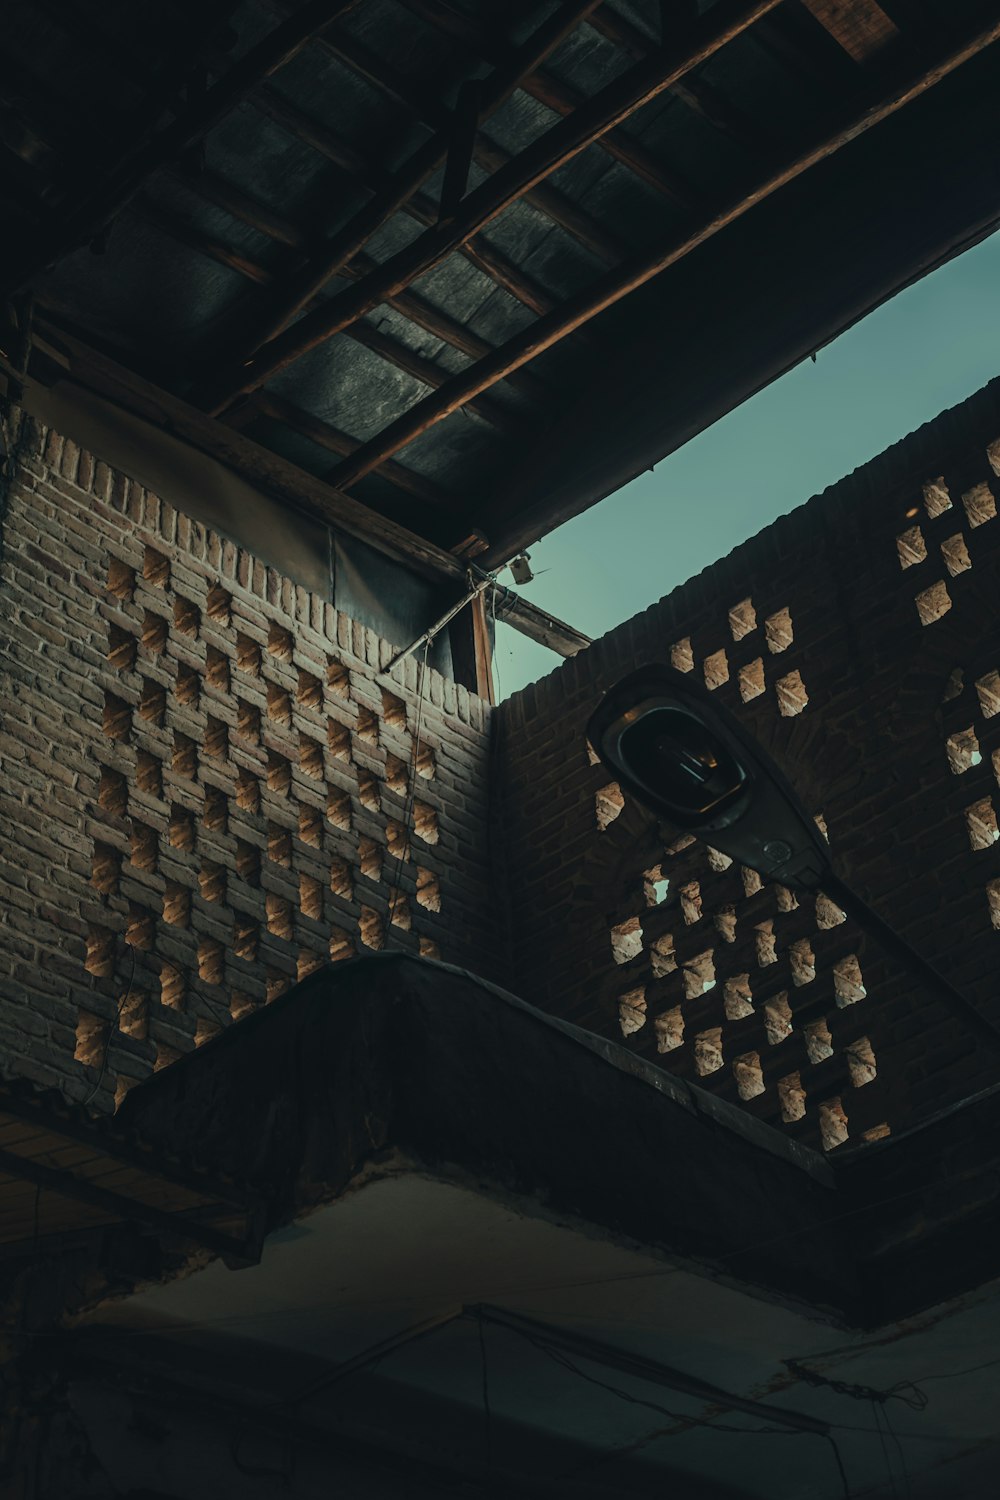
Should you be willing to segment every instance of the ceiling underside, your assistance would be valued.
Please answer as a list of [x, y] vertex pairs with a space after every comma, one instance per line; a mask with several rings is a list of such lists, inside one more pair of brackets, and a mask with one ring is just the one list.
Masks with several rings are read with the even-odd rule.
[[[156, 1450], [158, 1473], [183, 1472], [186, 1483], [162, 1487], [187, 1500], [230, 1495], [225, 1466], [204, 1442], [204, 1466], [183, 1465], [185, 1431], [167, 1433], [184, 1409], [217, 1430], [223, 1454], [229, 1431], [256, 1429], [259, 1447], [247, 1446], [246, 1462], [272, 1463], [291, 1424], [305, 1451], [287, 1496], [311, 1496], [304, 1459], [311, 1445], [329, 1466], [326, 1494], [355, 1494], [336, 1468], [360, 1441], [377, 1460], [405, 1465], [397, 1494], [411, 1496], [681, 1497], [688, 1500], [840, 1500], [846, 1494], [878, 1500], [899, 1494], [904, 1464], [910, 1500], [990, 1492], [997, 1458], [992, 1377], [1000, 1312], [997, 1282], [925, 1316], [866, 1335], [848, 1332], [797, 1309], [759, 1300], [577, 1225], [420, 1173], [373, 1181], [268, 1240], [261, 1265], [234, 1273], [218, 1263], [193, 1276], [96, 1308], [59, 1347], [78, 1383], [108, 1381], [118, 1401], [91, 1404], [90, 1442], [122, 1493], [136, 1492], [151, 1476], [139, 1413], [148, 1411], [165, 1429]], [[862, 1393], [898, 1389], [898, 1397], [881, 1406], [900, 1446], [884, 1453], [875, 1404]]]
[[[104, 1248], [65, 1338], [45, 1345], [77, 1381], [116, 1389], [89, 1434], [118, 1494], [134, 1493], [150, 1482], [152, 1450], [161, 1490], [177, 1500], [457, 1493], [504, 1495], [684, 1496], [684, 1500], [822, 1500], [899, 1494], [871, 1401], [875, 1392], [904, 1446], [913, 1500], [989, 1493], [997, 1456], [994, 1367], [1000, 1310], [995, 1274], [998, 1088], [908, 1133], [826, 1158], [605, 1040], [560, 1021], [453, 967], [388, 952], [327, 968], [129, 1092], [106, 1144], [148, 1143], [180, 1161], [193, 1155], [223, 1181], [253, 1183], [265, 1240], [259, 1265], [206, 1266], [194, 1235], [154, 1271], [144, 1254], [139, 1278]], [[257, 1429], [269, 1449], [294, 1436], [330, 1466], [343, 1460], [345, 1438], [407, 1465], [405, 1487], [354, 1490], [330, 1467], [320, 1488], [249, 1489], [244, 1476], [166, 1460], [184, 1449], [163, 1431], [153, 1451], [131, 1406], [158, 1419], [186, 1408], [226, 1456], [232, 1431]]]
[[33, 293], [38, 315], [296, 467], [396, 526], [394, 548], [407, 552], [406, 535], [492, 564], [619, 487], [905, 283], [990, 230], [1000, 215], [1000, 173], [991, 152], [993, 103], [1000, 72], [999, 9], [980, 0], [776, 0], [511, 4], [490, 0], [164, 1], [139, 8], [114, 0], [9, 0], [0, 78], [0, 207], [13, 230], [0, 248], [0, 287], [8, 297]]

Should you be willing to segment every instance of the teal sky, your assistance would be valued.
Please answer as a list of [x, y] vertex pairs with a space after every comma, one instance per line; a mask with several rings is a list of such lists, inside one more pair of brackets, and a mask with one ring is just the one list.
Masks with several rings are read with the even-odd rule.
[[[942, 410], [963, 400], [1000, 372], [1000, 235], [995, 235], [895, 297], [819, 352], [814, 362], [807, 359], [656, 466], [583, 515], [565, 524], [530, 549], [536, 579], [520, 592], [594, 638], [643, 609], [771, 523], [873, 457]], [[496, 654], [501, 698], [556, 668], [559, 657], [500, 624]]]

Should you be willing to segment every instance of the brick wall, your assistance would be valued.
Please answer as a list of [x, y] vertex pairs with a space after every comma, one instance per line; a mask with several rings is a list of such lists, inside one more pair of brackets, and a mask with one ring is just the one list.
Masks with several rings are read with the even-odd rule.
[[[418, 711], [418, 665], [412, 659], [387, 679], [379, 674], [393, 650], [376, 635], [62, 438], [26, 421], [19, 464], [3, 517], [0, 599], [4, 628], [0, 883], [0, 1047], [5, 1067], [108, 1109], [129, 1087], [323, 964], [388, 945], [485, 968], [492, 950], [485, 809], [489, 723], [482, 702], [432, 671]], [[412, 839], [404, 837], [412, 758]], [[422, 714], [418, 756], [412, 756], [417, 713]]]
[[996, 844], [1000, 747], [999, 521], [1000, 384], [996, 383], [790, 515], [503, 706], [500, 716], [503, 819], [511, 879], [511, 984], [530, 1001], [604, 1033], [810, 1141], [830, 1146], [886, 1133], [994, 1081], [997, 1063], [826, 900], [797, 899], [654, 821], [623, 799], [584, 745], [583, 726], [601, 690], [644, 660], [665, 660], [700, 675], [768, 746], [824, 822], [839, 868], [879, 910], [1000, 1022], [1000, 845]]

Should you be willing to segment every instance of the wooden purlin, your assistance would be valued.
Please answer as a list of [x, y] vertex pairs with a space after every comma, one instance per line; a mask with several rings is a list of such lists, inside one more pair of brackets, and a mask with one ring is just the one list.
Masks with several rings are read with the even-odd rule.
[[[325, 32], [310, 39], [310, 44], [330, 53], [434, 130], [446, 127], [451, 119], [449, 108], [434, 97], [419, 93], [412, 81], [397, 77], [388, 65], [347, 35], [328, 36]], [[248, 94], [246, 102], [339, 167], [375, 192], [382, 184], [372, 179], [373, 165], [329, 128], [313, 120], [275, 90], [263, 84]], [[628, 249], [581, 207], [554, 189], [541, 185], [525, 195], [525, 201], [563, 230], [592, 255], [608, 264], [619, 263]], [[495, 247], [473, 239], [463, 250], [469, 259], [506, 290], [535, 311], [542, 291]], [[230, 205], [247, 198], [240, 188], [212, 171], [193, 172], [169, 162], [163, 170], [187, 187], [230, 211]], [[237, 217], [290, 246], [308, 250], [315, 240], [293, 229], [280, 213], [257, 204], [254, 220], [246, 218], [246, 209], [235, 211]], [[474, 144], [474, 159], [481, 169], [491, 173], [507, 163], [511, 154], [480, 132]], [[437, 212], [428, 215], [429, 199], [408, 202], [405, 210], [425, 223], [436, 222]], [[290, 15], [294, 7], [269, 0], [269, 8], [281, 15]], [[67, 112], [67, 129], [73, 129], [72, 113]], [[139, 67], [130, 53], [124, 53], [131, 58], [134, 71]], [[112, 145], [105, 130], [104, 146]]]
[[[291, 402], [271, 392], [263, 391], [255, 394], [248, 404], [250, 412], [280, 423], [324, 449], [340, 457], [348, 456], [360, 446], [360, 442], [337, 429], [331, 424], [296, 406]], [[416, 472], [390, 460], [381, 471], [381, 476], [415, 499], [446, 511], [453, 505], [451, 497]], [[456, 524], [461, 524], [456, 515]]]
[[[290, 323], [340, 270], [367, 245], [374, 235], [445, 162], [452, 147], [457, 120], [422, 144], [398, 170], [390, 175], [383, 188], [344, 225], [304, 268], [292, 274], [259, 320], [255, 338], [244, 346], [243, 356], [252, 356], [260, 346], [280, 335]], [[478, 117], [483, 120], [500, 107], [521, 82], [558, 45], [601, 0], [565, 0], [518, 49], [506, 67], [498, 68], [492, 77], [482, 81]], [[213, 401], [211, 409], [217, 412], [226, 404]]]
[[[377, 172], [360, 154], [325, 127], [317, 125], [271, 90], [258, 88], [249, 100], [283, 127], [373, 191], [389, 174]], [[167, 169], [174, 180], [183, 183], [188, 190], [221, 207], [261, 233], [304, 251], [315, 241], [215, 174], [184, 172], [175, 166]], [[248, 257], [186, 223], [180, 216], [139, 194], [139, 211], [165, 232], [262, 285], [272, 285], [273, 274]], [[462, 253], [498, 285], [537, 314], [549, 310], [554, 300], [497, 249], [481, 241], [471, 241]], [[472, 358], [482, 357], [490, 347], [458, 322], [415, 295], [403, 293], [393, 304], [409, 320]], [[437, 221], [435, 206], [422, 196], [407, 204], [407, 211], [425, 226]], [[345, 278], [357, 280], [375, 267], [369, 257], [361, 256], [341, 270]], [[95, 144], [109, 150], [113, 144], [107, 128], [94, 136]], [[504, 414], [483, 408], [484, 419], [504, 427]], [[530, 375], [525, 382], [525, 393], [535, 398], [540, 393]], [[73, 127], [69, 111], [65, 129]], [[390, 362], [400, 363], [389, 353]]]
[[338, 487], [345, 490], [453, 412], [462, 409], [468, 394], [479, 395], [560, 342], [563, 338], [668, 269], [760, 203], [926, 91], [1000, 37], [1000, 22], [995, 21], [938, 63], [932, 65], [819, 144], [804, 153], [681, 238], [631, 260], [617, 272], [611, 272], [567, 302], [561, 308], [516, 335], [487, 359], [451, 379], [443, 388], [391, 424], [340, 467], [335, 476]]
[[[413, 78], [399, 74], [383, 59], [370, 52], [353, 37], [349, 37], [333, 28], [315, 39], [315, 45], [349, 67], [388, 98], [409, 110], [417, 120], [437, 131], [450, 125], [451, 111], [438, 96], [422, 90]], [[609, 264], [620, 263], [628, 248], [580, 206], [547, 184], [540, 184], [524, 194], [524, 201], [567, 233], [599, 260]], [[509, 161], [511, 154], [480, 130], [473, 148], [474, 161], [486, 172], [494, 172]], [[281, 14], [289, 14], [289, 7], [285, 0], [267, 0], [269, 7]], [[598, 10], [591, 13], [592, 19], [602, 13]]]
[[[272, 272], [253, 258], [224, 244], [174, 213], [149, 200], [139, 198], [129, 209], [165, 234], [259, 285], [270, 285]], [[438, 389], [449, 377], [450, 372], [368, 322], [359, 322], [343, 332], [346, 336], [432, 389]], [[450, 335], [448, 342], [472, 357], [485, 357], [493, 347], [444, 314], [439, 314], [420, 298], [409, 296], [398, 299], [410, 310], [411, 321], [422, 327], [445, 328]], [[468, 408], [496, 429], [519, 434], [524, 432], [526, 424], [514, 413], [487, 399], [470, 403]], [[538, 384], [532, 381], [525, 393], [538, 398]], [[355, 275], [365, 274], [364, 268], [359, 267]]]
[[[670, 93], [716, 130], [737, 143], [742, 151], [749, 149], [756, 154], [766, 154], [774, 150], [776, 143], [770, 132], [703, 78], [690, 75], [672, 86]], [[641, 60], [655, 50], [658, 43], [644, 34], [620, 13], [605, 5], [594, 12], [589, 23], [593, 29], [620, 48], [633, 60]]]
[[332, 297], [320, 309], [307, 314], [214, 384], [204, 397], [204, 408], [217, 414], [238, 395], [254, 389], [439, 264], [501, 212], [604, 135], [708, 59], [783, 1], [757, 0], [740, 6], [721, 0], [698, 30], [696, 38], [684, 52], [654, 55], [612, 82], [571, 116], [561, 120], [514, 157], [504, 167], [466, 197], [463, 213], [451, 221], [426, 231], [415, 242], [387, 260], [365, 281]]
[[[640, 141], [612, 129], [594, 143], [645, 183], [683, 208], [691, 211], [698, 206], [702, 198], [696, 186], [651, 154]], [[478, 26], [472, 18], [450, 6], [442, 5], [436, 0], [421, 0], [411, 4], [406, 0], [408, 7], [450, 36], [461, 40], [473, 55], [477, 55], [494, 65], [501, 65], [514, 49], [503, 38]], [[524, 78], [520, 86], [523, 92], [563, 118], [573, 113], [585, 103], [585, 97], [544, 69], [538, 69]], [[596, 7], [586, 18], [588, 24], [596, 27], [601, 7]]]
[[[214, 172], [174, 172], [175, 180], [266, 236], [299, 251], [308, 251], [316, 239], [278, 213]], [[602, 262], [615, 267], [627, 254], [627, 247], [575, 203], [554, 189], [541, 186], [525, 194], [525, 200]], [[542, 300], [552, 300], [536, 282], [486, 240], [477, 235], [462, 247], [462, 254], [498, 285], [536, 313]], [[283, 101], [278, 112], [268, 104], [267, 113], [293, 135], [330, 157], [331, 131], [300, 131], [301, 112]], [[512, 155], [480, 134], [474, 144], [474, 158], [484, 171], [498, 171]], [[435, 203], [423, 193], [415, 193], [402, 209], [425, 226], [439, 221]], [[352, 276], [356, 267], [375, 265], [363, 253], [342, 267], [342, 276]], [[455, 337], [442, 331], [436, 335], [450, 345]], [[405, 304], [405, 293], [394, 304], [400, 312]], [[363, 183], [374, 191], [376, 186], [370, 178]]]
[[[316, 44], [378, 90], [435, 129], [448, 122], [449, 110], [437, 96], [422, 90], [413, 78], [397, 73], [390, 64], [366, 48], [357, 38], [335, 26], [316, 39]], [[761, 127], [703, 79], [692, 77], [674, 84], [670, 92], [716, 129], [738, 141], [745, 148], [749, 143], [757, 151], [774, 148]], [[647, 57], [658, 45], [605, 3], [588, 14], [587, 24], [637, 60]], [[482, 35], [471, 18], [452, 8], [433, 7], [422, 0], [403, 0], [410, 10], [437, 25], [447, 20], [456, 36], [460, 27], [469, 52], [483, 54]], [[578, 96], [542, 68], [522, 83], [522, 90], [562, 114], [577, 106]], [[689, 188], [677, 177], [661, 189], [669, 195], [684, 197]], [[288, 0], [265, 0], [271, 10], [284, 16], [290, 12]], [[524, 196], [544, 213], [546, 209], [533, 192]], [[486, 166], [478, 149], [474, 153], [480, 165]], [[611, 256], [609, 264], [623, 258], [620, 254]], [[661, 162], [657, 164], [660, 175], [666, 172]], [[570, 234], [575, 232], [569, 225], [563, 225]]]
[[[295, 138], [302, 141], [337, 166], [339, 170], [373, 194], [385, 192], [391, 187], [393, 174], [363, 157], [326, 126], [320, 126], [272, 90], [257, 90], [249, 101]], [[461, 248], [463, 255], [501, 288], [537, 313], [540, 298], [544, 297], [541, 289], [498, 249], [474, 239]], [[439, 216], [437, 206], [426, 195], [416, 192], [400, 206], [401, 211], [425, 226], [436, 223]], [[317, 236], [296, 235], [297, 247], [307, 252], [317, 250]], [[199, 191], [197, 178], [189, 177], [186, 184], [195, 192]], [[346, 263], [339, 274], [348, 274]]]

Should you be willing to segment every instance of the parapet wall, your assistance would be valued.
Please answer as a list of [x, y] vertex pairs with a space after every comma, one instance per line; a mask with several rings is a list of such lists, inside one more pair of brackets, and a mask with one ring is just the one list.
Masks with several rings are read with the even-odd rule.
[[[1000, 749], [1000, 523], [996, 518], [1000, 456], [1000, 384], [995, 383], [788, 516], [501, 707], [502, 812], [511, 879], [511, 985], [533, 1003], [603, 1033], [815, 1144], [833, 1146], [892, 1131], [995, 1080], [997, 1064], [827, 899], [800, 899], [656, 823], [627, 802], [588, 752], [583, 729], [598, 695], [625, 671], [656, 659], [698, 674], [771, 750], [826, 828], [839, 869], [905, 935], [1000, 1022], [1000, 848], [996, 843]], [[656, 546], [670, 543], [668, 515]]]
[[419, 667], [412, 659], [387, 679], [380, 672], [394, 650], [373, 633], [62, 438], [29, 422], [3, 520], [0, 594], [5, 640], [2, 674], [0, 1041], [4, 1067], [107, 1108], [137, 1082], [330, 960], [391, 946], [484, 969], [495, 950], [485, 817], [490, 710], [461, 687], [430, 671], [420, 711], [420, 751], [413, 757]]

